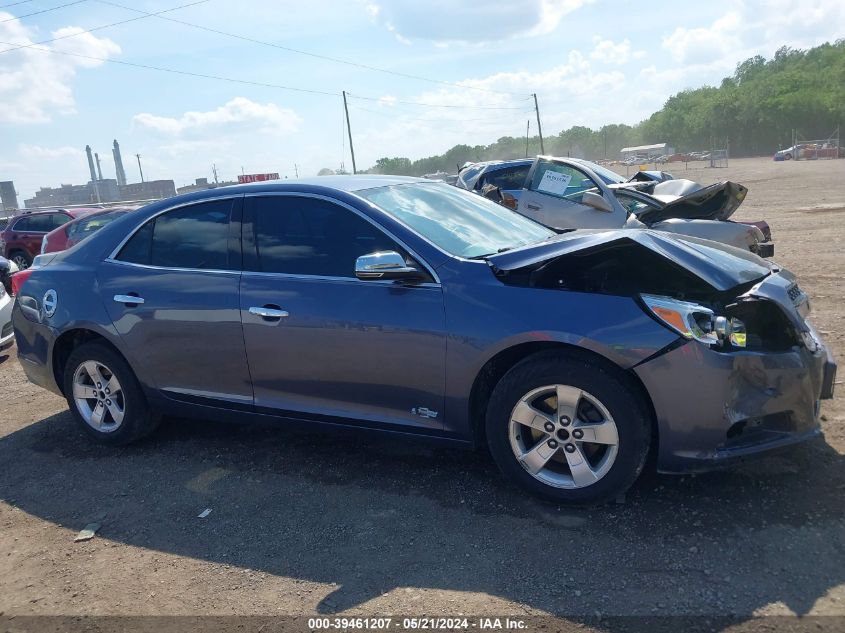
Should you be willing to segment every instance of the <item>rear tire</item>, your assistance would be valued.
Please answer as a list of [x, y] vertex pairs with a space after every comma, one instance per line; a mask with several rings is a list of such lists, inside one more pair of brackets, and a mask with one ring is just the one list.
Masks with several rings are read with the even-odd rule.
[[97, 442], [110, 445], [125, 445], [151, 433], [158, 425], [159, 419], [150, 409], [135, 375], [126, 361], [111, 348], [101, 343], [93, 342], [83, 344], [73, 350], [65, 366], [63, 379], [64, 391], [70, 410], [84, 433]]
[[495, 387], [487, 407], [486, 431], [489, 448], [496, 463], [507, 478], [532, 494], [554, 502], [570, 505], [591, 505], [606, 502], [625, 492], [639, 476], [648, 457], [651, 434], [651, 416], [641, 396], [623, 374], [569, 354], [556, 351], [537, 354], [522, 361], [509, 370]]

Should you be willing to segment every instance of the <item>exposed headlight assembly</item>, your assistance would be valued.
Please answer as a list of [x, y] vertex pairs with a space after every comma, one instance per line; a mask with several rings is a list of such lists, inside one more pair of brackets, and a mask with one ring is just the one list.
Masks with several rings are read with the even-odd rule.
[[712, 310], [701, 305], [660, 296], [648, 295], [641, 295], [642, 300], [653, 315], [663, 323], [686, 338], [695, 340], [708, 345], [718, 345], [723, 346], [729, 344], [735, 347], [745, 348], [747, 339], [745, 324], [739, 319], [716, 315]]

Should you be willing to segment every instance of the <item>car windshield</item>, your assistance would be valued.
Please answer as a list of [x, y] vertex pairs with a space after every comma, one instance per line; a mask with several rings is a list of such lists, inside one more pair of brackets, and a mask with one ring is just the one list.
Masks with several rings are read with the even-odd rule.
[[478, 258], [550, 238], [556, 233], [517, 213], [475, 194], [448, 185], [437, 183], [414, 183], [377, 188], [356, 192], [362, 197], [384, 210], [445, 251], [455, 256], [467, 258]]
[[599, 164], [584, 160], [576, 160], [581, 164], [592, 170], [597, 175], [608, 184], [612, 184], [625, 182], [625, 178], [613, 171]]

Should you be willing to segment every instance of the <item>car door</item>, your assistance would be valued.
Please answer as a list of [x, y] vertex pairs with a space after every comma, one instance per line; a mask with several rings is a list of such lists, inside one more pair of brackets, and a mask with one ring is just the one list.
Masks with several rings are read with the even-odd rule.
[[352, 208], [322, 197], [295, 195], [246, 196], [243, 235], [244, 270], [241, 281], [241, 316], [257, 410], [296, 417], [352, 420], [391, 425], [407, 425], [435, 429], [442, 428], [445, 368], [445, 318], [441, 288], [434, 278], [412, 285], [380, 280], [358, 280], [354, 273], [356, 258], [373, 252], [398, 251], [410, 260], [413, 256], [406, 248]]
[[544, 158], [537, 158], [529, 175], [525, 189], [519, 199], [517, 210], [521, 213], [551, 227], [558, 229], [593, 228], [622, 228], [628, 216], [620, 205], [612, 205], [612, 211], [603, 211], [583, 203], [584, 194], [588, 192], [602, 194], [603, 188], [582, 170], [572, 165]]
[[252, 393], [241, 328], [238, 298], [240, 272], [239, 219], [241, 201], [239, 197], [219, 198], [176, 207], [148, 219], [112, 257], [102, 263], [98, 272], [100, 295], [140, 375], [169, 397], [206, 404], [233, 404], [252, 407]]

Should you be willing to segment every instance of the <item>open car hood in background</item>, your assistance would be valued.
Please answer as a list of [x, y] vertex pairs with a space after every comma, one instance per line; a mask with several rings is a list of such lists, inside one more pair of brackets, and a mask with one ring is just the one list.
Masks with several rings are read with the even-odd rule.
[[747, 187], [731, 181], [725, 181], [708, 186], [704, 186], [689, 180], [679, 179], [656, 183], [649, 193], [653, 197], [665, 205], [662, 209], [646, 210], [638, 215], [639, 220], [651, 224], [672, 218], [691, 219], [726, 220], [736, 211], [747, 195]]
[[686, 270], [716, 291], [724, 291], [764, 278], [777, 268], [774, 264], [743, 250], [712, 241], [644, 229], [623, 229], [610, 231], [588, 230], [577, 230], [559, 236], [551, 240], [493, 255], [486, 258], [496, 274], [513, 272], [521, 269], [532, 270], [561, 257], [577, 257], [621, 245], [644, 249], [655, 253], [673, 264]]

